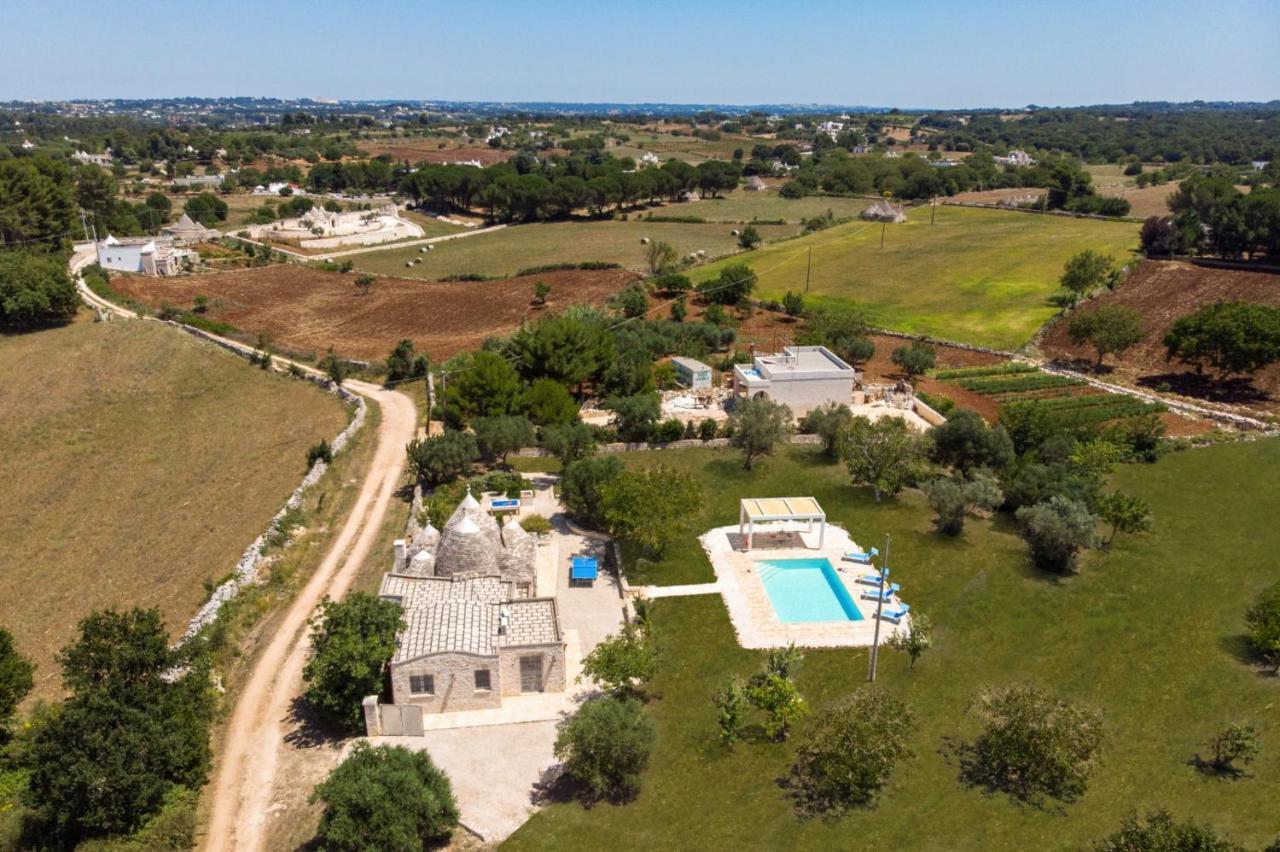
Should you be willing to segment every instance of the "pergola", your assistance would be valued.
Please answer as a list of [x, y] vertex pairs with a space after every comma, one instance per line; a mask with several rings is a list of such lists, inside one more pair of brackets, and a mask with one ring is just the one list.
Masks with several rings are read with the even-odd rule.
[[746, 550], [751, 551], [753, 534], [757, 523], [764, 523], [788, 521], [808, 521], [808, 531], [812, 531], [813, 522], [817, 521], [821, 523], [818, 545], [820, 549], [824, 544], [826, 520], [825, 512], [813, 497], [787, 497], [785, 498], [747, 498], [740, 501], [739, 535], [745, 537]]

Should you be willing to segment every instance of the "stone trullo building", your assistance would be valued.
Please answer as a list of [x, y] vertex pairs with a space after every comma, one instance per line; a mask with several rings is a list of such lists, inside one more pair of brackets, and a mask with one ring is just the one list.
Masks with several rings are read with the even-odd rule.
[[390, 666], [393, 705], [419, 706], [424, 713], [499, 707], [504, 696], [565, 689], [565, 647], [554, 597], [537, 597], [537, 541], [511, 517], [501, 526], [469, 492], [440, 532], [429, 525], [417, 531], [408, 542], [396, 542], [396, 565], [383, 579], [379, 596], [402, 605], [406, 624]]

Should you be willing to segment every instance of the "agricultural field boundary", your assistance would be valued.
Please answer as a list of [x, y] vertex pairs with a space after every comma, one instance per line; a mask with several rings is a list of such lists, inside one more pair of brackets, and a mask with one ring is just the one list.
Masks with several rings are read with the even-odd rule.
[[1173, 411], [1191, 417], [1200, 417], [1263, 433], [1269, 435], [1280, 434], [1280, 428], [1256, 418], [1210, 408], [1187, 402], [1167, 398], [1126, 386], [1105, 382], [1089, 375], [1045, 359], [1034, 358], [1018, 352], [1007, 351], [885, 329], [871, 329], [874, 333], [901, 339], [946, 346], [974, 352], [1004, 357], [1017, 362], [1031, 364], [1048, 373], [1080, 380], [1093, 387], [1110, 393], [1130, 396], [1147, 402], [1163, 404]]
[[1061, 210], [1044, 210], [1032, 208], [1022, 208], [992, 203], [944, 199], [939, 202], [947, 206], [961, 207], [1027, 214], [1055, 216], [1078, 219], [1090, 219], [1111, 222], [1127, 222], [1139, 224], [1144, 222], [1144, 218], [1129, 216], [1109, 216]]

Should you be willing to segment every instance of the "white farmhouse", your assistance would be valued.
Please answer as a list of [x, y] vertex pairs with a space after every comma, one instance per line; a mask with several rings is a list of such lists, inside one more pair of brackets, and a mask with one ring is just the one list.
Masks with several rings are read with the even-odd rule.
[[182, 271], [183, 262], [189, 259], [194, 260], [199, 256], [189, 249], [175, 248], [171, 238], [127, 238], [123, 240], [109, 236], [96, 244], [97, 263], [104, 269], [114, 271], [155, 276], [165, 276], [176, 275]]
[[779, 354], [755, 356], [751, 365], [735, 365], [733, 377], [733, 395], [735, 399], [764, 398], [788, 405], [795, 416], [801, 416], [828, 402], [850, 404], [858, 377], [856, 370], [824, 346], [787, 346]]

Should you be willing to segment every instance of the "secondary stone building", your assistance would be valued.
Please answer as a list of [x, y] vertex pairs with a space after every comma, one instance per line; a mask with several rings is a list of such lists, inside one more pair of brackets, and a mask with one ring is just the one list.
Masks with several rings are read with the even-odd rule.
[[409, 543], [397, 542], [396, 565], [383, 579], [379, 596], [403, 606], [406, 626], [398, 638], [398, 648], [389, 665], [393, 705], [416, 707], [427, 713], [500, 707], [504, 695], [565, 690], [565, 646], [554, 597], [537, 597], [537, 541], [511, 517], [500, 525], [469, 492], [440, 532], [429, 525], [415, 534]]

